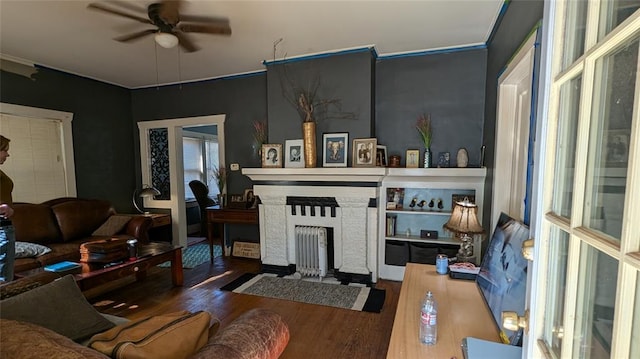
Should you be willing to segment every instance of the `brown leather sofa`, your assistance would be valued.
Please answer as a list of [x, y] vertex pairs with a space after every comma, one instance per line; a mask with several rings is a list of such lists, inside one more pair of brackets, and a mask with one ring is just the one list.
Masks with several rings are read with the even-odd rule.
[[[219, 321], [212, 312], [212, 321], [213, 325], [209, 332], [210, 336], [206, 345], [193, 354], [185, 355], [190, 359], [276, 359], [280, 357], [289, 342], [290, 336], [288, 326], [281, 315], [271, 310], [260, 308], [254, 308], [242, 314], [227, 326], [219, 327]], [[68, 338], [51, 330], [35, 324], [16, 320], [0, 319], [0, 358], [56, 358], [60, 359], [73, 358], [89, 358], [104, 359], [108, 357], [90, 348], [75, 342]], [[55, 280], [58, 276], [53, 273], [45, 272], [32, 277], [27, 277], [0, 285], [0, 298], [4, 299], [21, 294]]]
[[27, 203], [14, 203], [14, 214], [11, 218], [15, 231], [16, 241], [35, 243], [49, 247], [52, 251], [41, 256], [26, 258], [16, 258], [13, 271], [17, 273], [66, 260], [77, 261], [81, 258], [79, 248], [82, 243], [114, 237], [123, 238], [136, 238], [141, 244], [149, 241], [148, 232], [152, 225], [152, 219], [142, 216], [133, 216], [120, 232], [113, 236], [95, 236], [91, 234], [116, 213], [110, 202], [105, 200], [65, 197], [51, 200], [39, 204]]

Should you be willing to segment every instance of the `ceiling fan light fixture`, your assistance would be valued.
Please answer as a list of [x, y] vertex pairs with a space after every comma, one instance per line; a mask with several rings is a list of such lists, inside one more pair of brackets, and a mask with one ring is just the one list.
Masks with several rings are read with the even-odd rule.
[[175, 47], [178, 43], [179, 42], [178, 38], [174, 35], [170, 33], [160, 32], [158, 32], [155, 36], [155, 40], [157, 44], [164, 48], [168, 48], [167, 49]]

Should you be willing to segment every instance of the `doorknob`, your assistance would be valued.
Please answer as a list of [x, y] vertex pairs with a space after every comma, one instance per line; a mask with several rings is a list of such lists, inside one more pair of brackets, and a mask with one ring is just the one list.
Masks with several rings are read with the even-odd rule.
[[506, 311], [502, 312], [502, 324], [504, 328], [508, 330], [515, 331], [519, 330], [519, 328], [523, 328], [526, 334], [528, 332], [529, 310], [527, 309], [524, 314], [524, 316], [518, 316], [518, 313], [514, 311]]
[[529, 261], [533, 261], [534, 259], [534, 240], [535, 239], [531, 238], [522, 242], [522, 250], [521, 250], [523, 257]]

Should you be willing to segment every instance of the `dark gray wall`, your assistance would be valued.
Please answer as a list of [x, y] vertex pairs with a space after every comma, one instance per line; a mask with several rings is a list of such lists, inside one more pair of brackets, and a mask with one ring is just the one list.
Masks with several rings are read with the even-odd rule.
[[[260, 167], [260, 160], [251, 152], [253, 121], [263, 121], [267, 118], [266, 109], [266, 76], [264, 72], [255, 75], [154, 88], [131, 90], [133, 122], [164, 119], [193, 117], [208, 115], [225, 114], [225, 150], [226, 164], [237, 163], [242, 167]], [[241, 193], [252, 186], [250, 179], [238, 171], [229, 173], [227, 193]], [[229, 238], [259, 238], [257, 229], [250, 226], [233, 226], [228, 230]], [[139, 130], [135, 126], [135, 152], [139, 158]], [[140, 162], [136, 161], [135, 166], [136, 178], [141, 178]]]
[[7, 72], [0, 72], [0, 102], [70, 112], [74, 114], [72, 124], [77, 191], [77, 197], [106, 199], [112, 203], [118, 212], [132, 213], [133, 209], [131, 197], [135, 187], [134, 163], [140, 162], [134, 155], [134, 129], [131, 118], [131, 104], [129, 90], [116, 86], [44, 68], [40, 68], [35, 81]]
[[[491, 214], [491, 206], [494, 160], [495, 152], [495, 136], [497, 93], [498, 78], [506, 66], [508, 61], [532, 30], [543, 17], [543, 0], [511, 0], [494, 32], [488, 47], [489, 51], [487, 67], [485, 119], [482, 142], [487, 146], [485, 156], [487, 171], [485, 186], [484, 213]], [[491, 216], [486, 214], [483, 218], [483, 225], [485, 229], [490, 227]]]
[[459, 148], [464, 147], [469, 152], [469, 165], [477, 165], [482, 138], [484, 115], [484, 95], [486, 72], [487, 50], [479, 49], [420, 56], [404, 57], [382, 60], [376, 64], [376, 131], [378, 143], [387, 146], [388, 155], [400, 155], [402, 159], [401, 164], [405, 165], [406, 149], [425, 149], [415, 127], [419, 115], [425, 113], [431, 114], [433, 133], [431, 149], [436, 160], [439, 152], [451, 152], [451, 166], [456, 166], [456, 155]]
[[[401, 154], [404, 164], [405, 150], [412, 148], [421, 149], [421, 143], [414, 126], [418, 115], [431, 113], [434, 129], [432, 152], [450, 151], [453, 165], [458, 148], [467, 147], [471, 164], [478, 164], [480, 145], [487, 145], [486, 162], [489, 167], [485, 205], [490, 206], [491, 193], [497, 76], [521, 42], [542, 16], [542, 1], [515, 0], [510, 3], [487, 49], [482, 49], [391, 58], [375, 61], [370, 50], [343, 53], [332, 56], [268, 65], [269, 70], [255, 75], [156, 88], [130, 90], [43, 68], [35, 82], [19, 76], [2, 72], [0, 98], [2, 102], [74, 112], [73, 128], [78, 190], [78, 196], [110, 199], [121, 212], [131, 211], [130, 197], [133, 190], [140, 185], [138, 121], [220, 114], [225, 114], [226, 163], [239, 163], [241, 167], [260, 167], [260, 161], [252, 151], [252, 122], [269, 119], [269, 142], [279, 143], [302, 137], [301, 120], [295, 110], [282, 96], [280, 76], [275, 70], [283, 66], [298, 81], [312, 79], [318, 74], [321, 80], [319, 94], [321, 98], [341, 100], [343, 113], [353, 113], [353, 119], [319, 118], [317, 136], [320, 144], [323, 132], [349, 132], [351, 138], [377, 137], [380, 144], [388, 145], [389, 154]], [[251, 186], [250, 179], [234, 171], [229, 178], [229, 193], [239, 193]], [[234, 237], [243, 233], [230, 233]]]
[[[341, 132], [349, 132], [349, 139], [375, 137], [373, 122], [374, 120], [372, 109], [373, 69], [373, 55], [369, 49], [363, 49], [358, 51], [332, 55], [328, 57], [313, 58], [287, 61], [267, 65], [268, 134], [269, 143], [284, 143], [286, 139], [302, 139], [302, 119], [295, 108], [285, 97], [292, 97], [292, 88], [298, 87], [305, 88], [313, 87], [315, 83], [319, 83], [316, 99], [328, 101], [339, 100], [335, 105], [327, 106], [326, 111], [316, 107], [314, 112], [317, 124], [316, 130], [317, 156], [318, 167], [322, 167], [322, 156], [324, 152], [320, 150], [324, 133]], [[351, 166], [351, 152], [346, 162]]]

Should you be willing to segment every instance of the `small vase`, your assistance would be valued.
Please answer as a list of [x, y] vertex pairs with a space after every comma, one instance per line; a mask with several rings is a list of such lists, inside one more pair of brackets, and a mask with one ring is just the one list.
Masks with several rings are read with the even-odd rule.
[[468, 154], [466, 149], [461, 147], [458, 151], [457, 156], [457, 167], [463, 168], [468, 166]]
[[426, 168], [431, 168], [432, 166], [432, 153], [429, 147], [426, 147], [424, 151], [424, 158], [423, 167]]
[[316, 122], [303, 122], [302, 129], [303, 127], [303, 140], [304, 150], [305, 168], [316, 168]]

